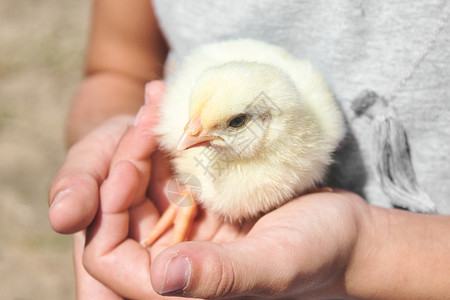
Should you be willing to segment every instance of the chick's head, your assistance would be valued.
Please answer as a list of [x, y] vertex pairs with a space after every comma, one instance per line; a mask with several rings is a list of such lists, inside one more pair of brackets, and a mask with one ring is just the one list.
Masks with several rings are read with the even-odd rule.
[[178, 151], [209, 144], [224, 157], [231, 159], [249, 159], [269, 154], [271, 149], [277, 149], [286, 135], [291, 131], [286, 127], [295, 126], [293, 121], [305, 112], [304, 105], [299, 101], [300, 97], [294, 83], [285, 72], [273, 65], [248, 62], [231, 62], [223, 65], [211, 68], [205, 71], [195, 83], [190, 98], [189, 121], [181, 138], [178, 145]]

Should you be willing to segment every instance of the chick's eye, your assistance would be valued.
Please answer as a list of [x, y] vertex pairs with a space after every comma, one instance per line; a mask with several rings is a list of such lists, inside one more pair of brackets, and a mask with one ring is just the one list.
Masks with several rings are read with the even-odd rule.
[[229, 127], [238, 128], [244, 125], [246, 122], [248, 118], [248, 116], [244, 114], [241, 114], [231, 119], [228, 124]]

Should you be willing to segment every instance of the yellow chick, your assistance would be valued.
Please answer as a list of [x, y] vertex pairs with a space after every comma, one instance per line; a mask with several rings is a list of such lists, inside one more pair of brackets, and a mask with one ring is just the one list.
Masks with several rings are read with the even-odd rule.
[[[279, 47], [255, 40], [241, 39], [202, 46], [191, 53], [169, 84], [161, 110], [161, 119], [157, 132], [161, 136], [160, 146], [172, 155], [172, 162], [176, 176], [193, 178], [199, 182], [200, 186], [185, 190], [181, 195], [193, 199], [227, 221], [238, 221], [254, 217], [278, 207], [298, 195], [307, 192], [323, 181], [327, 167], [332, 161], [332, 154], [344, 134], [344, 123], [342, 115], [322, 76], [309, 61], [295, 58]], [[143, 245], [151, 245], [175, 220], [175, 227], [172, 244], [184, 241], [196, 211], [195, 206], [173, 204], [165, 213]]]

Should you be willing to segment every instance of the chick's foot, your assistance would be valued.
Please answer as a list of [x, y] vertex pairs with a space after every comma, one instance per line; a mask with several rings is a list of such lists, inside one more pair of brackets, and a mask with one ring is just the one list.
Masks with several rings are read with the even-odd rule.
[[172, 238], [169, 246], [185, 241], [190, 231], [191, 226], [197, 212], [197, 205], [192, 194], [188, 189], [179, 194], [179, 200], [169, 206], [153, 229], [141, 244], [145, 247], [149, 247], [174, 224], [174, 229], [172, 234]]

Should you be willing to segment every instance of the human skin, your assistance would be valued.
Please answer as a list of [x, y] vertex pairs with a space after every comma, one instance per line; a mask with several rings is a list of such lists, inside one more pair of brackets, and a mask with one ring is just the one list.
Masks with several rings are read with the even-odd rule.
[[[163, 82], [152, 82], [147, 91], [148, 101], [135, 121], [136, 112], [143, 105], [144, 83], [161, 77], [166, 48], [147, 0], [133, 2], [97, 0], [94, 7], [93, 23], [86, 68], [86, 77], [80, 88], [69, 116], [68, 131], [70, 148], [66, 160], [52, 184], [49, 194], [49, 217], [51, 225], [59, 233], [74, 233], [74, 255], [78, 299], [156, 299], [158, 292], [171, 295], [197, 297], [220, 297], [245, 295], [320, 298], [340, 297], [370, 299], [445, 299], [450, 293], [450, 218], [446, 216], [423, 215], [371, 206], [351, 192], [315, 193], [297, 198], [255, 222], [251, 221], [243, 226], [221, 223], [211, 214], [202, 212], [193, 229], [192, 241], [166, 248], [168, 236], [164, 236], [148, 251], [139, 245], [139, 241], [151, 228], [167, 204], [162, 188], [170, 175], [169, 168], [161, 153], [153, 153], [156, 143], [150, 129], [155, 124], [157, 107], [165, 88]], [[174, 257], [182, 258], [176, 268], [190, 267], [189, 284], [177, 292], [184, 278], [170, 277], [168, 262], [178, 261]]]

